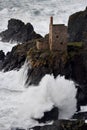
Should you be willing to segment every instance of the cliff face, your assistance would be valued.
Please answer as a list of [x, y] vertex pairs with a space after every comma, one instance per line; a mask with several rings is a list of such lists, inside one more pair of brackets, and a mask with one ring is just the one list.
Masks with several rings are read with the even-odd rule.
[[31, 64], [31, 68], [29, 68], [28, 73], [28, 77], [27, 82], [30, 86], [32, 84], [37, 85], [42, 78], [45, 74], [53, 74], [55, 78], [56, 77], [60, 74], [60, 75], [64, 75], [66, 79], [71, 79], [75, 81], [77, 85], [78, 89], [77, 98], [78, 102], [78, 106], [87, 104], [87, 51], [82, 47], [68, 46], [68, 50], [67, 53], [62, 53], [46, 50], [41, 51], [34, 48], [30, 49], [27, 54], [27, 61], [28, 59], [30, 66]]
[[80, 52], [75, 54], [73, 57], [68, 60], [65, 66], [64, 72], [65, 70], [64, 74], [67, 79], [71, 79], [75, 81], [77, 84], [78, 91], [77, 94], [77, 99], [78, 103], [77, 101], [78, 107], [79, 105], [83, 105], [87, 104], [87, 51], [81, 50]]
[[87, 42], [87, 8], [83, 11], [81, 11], [71, 15], [69, 18], [68, 25], [69, 39], [69, 41], [73, 42], [78, 41], [76, 42], [83, 41]]
[[27, 53], [28, 50], [34, 46], [36, 42], [33, 40], [34, 41], [30, 41], [23, 44], [19, 44], [13, 47], [10, 53], [9, 51], [6, 55], [6, 57], [5, 55], [3, 61], [1, 61], [0, 68], [0, 69], [4, 69], [4, 71], [8, 71], [14, 69], [19, 69], [24, 63], [26, 59]]
[[30, 80], [29, 85], [32, 84], [37, 85], [42, 78], [45, 74], [52, 74], [56, 77], [57, 75], [62, 73], [62, 71], [64, 68], [64, 66], [66, 62], [67, 54], [65, 53], [60, 53], [56, 51], [55, 52], [48, 50], [37, 50], [36, 48], [32, 48], [32, 50], [31, 48], [27, 54], [27, 59], [29, 62], [31, 66], [31, 69], [28, 70], [29, 79], [27, 81], [29, 80], [29, 82]]

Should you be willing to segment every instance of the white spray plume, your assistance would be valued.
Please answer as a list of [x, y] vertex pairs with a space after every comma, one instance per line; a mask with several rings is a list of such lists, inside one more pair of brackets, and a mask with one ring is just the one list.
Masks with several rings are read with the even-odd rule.
[[18, 125], [22, 126], [23, 123], [26, 127], [28, 127], [34, 125], [35, 125], [36, 122], [32, 119], [35, 118], [41, 118], [44, 114], [45, 111], [48, 111], [52, 109], [54, 107], [52, 106], [57, 106], [59, 109], [59, 118], [61, 119], [65, 119], [69, 118], [75, 113], [76, 109], [76, 97], [75, 99], [76, 94], [76, 90], [74, 82], [72, 81], [67, 80], [63, 77], [58, 76], [55, 80], [53, 75], [45, 75], [38, 86], [37, 87], [33, 86], [29, 87], [23, 94], [21, 99], [22, 103], [18, 111], [17, 115], [16, 119], [17, 118], [16, 122], [18, 122]]

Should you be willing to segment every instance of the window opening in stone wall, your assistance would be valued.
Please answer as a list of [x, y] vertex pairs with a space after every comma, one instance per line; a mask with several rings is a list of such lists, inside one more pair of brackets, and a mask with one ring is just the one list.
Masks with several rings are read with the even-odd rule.
[[63, 45], [63, 42], [60, 42], [61, 45]]
[[58, 34], [56, 37], [57, 38], [59, 38]]

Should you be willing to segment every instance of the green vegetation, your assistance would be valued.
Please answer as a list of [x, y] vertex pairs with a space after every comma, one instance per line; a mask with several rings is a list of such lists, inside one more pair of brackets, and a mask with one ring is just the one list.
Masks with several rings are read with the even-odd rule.
[[82, 48], [80, 47], [83, 47], [83, 42], [70, 42], [69, 41], [68, 46], [78, 47]]
[[83, 44], [83, 42], [69, 42], [68, 45], [67, 49], [68, 48], [67, 52], [68, 50], [68, 58], [70, 59], [74, 57], [76, 55], [80, 54], [82, 51], [84, 47]]

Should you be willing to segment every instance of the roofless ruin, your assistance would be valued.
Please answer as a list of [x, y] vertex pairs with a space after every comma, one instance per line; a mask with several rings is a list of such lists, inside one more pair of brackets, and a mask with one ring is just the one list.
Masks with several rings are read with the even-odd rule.
[[68, 34], [67, 31], [67, 27], [63, 24], [53, 24], [53, 17], [50, 17], [49, 31], [49, 35], [46, 35], [45, 38], [41, 39], [37, 41], [37, 49], [41, 50], [50, 49], [52, 51], [63, 51], [61, 52], [66, 51], [67, 51], [67, 41], [68, 37], [67, 39]]

